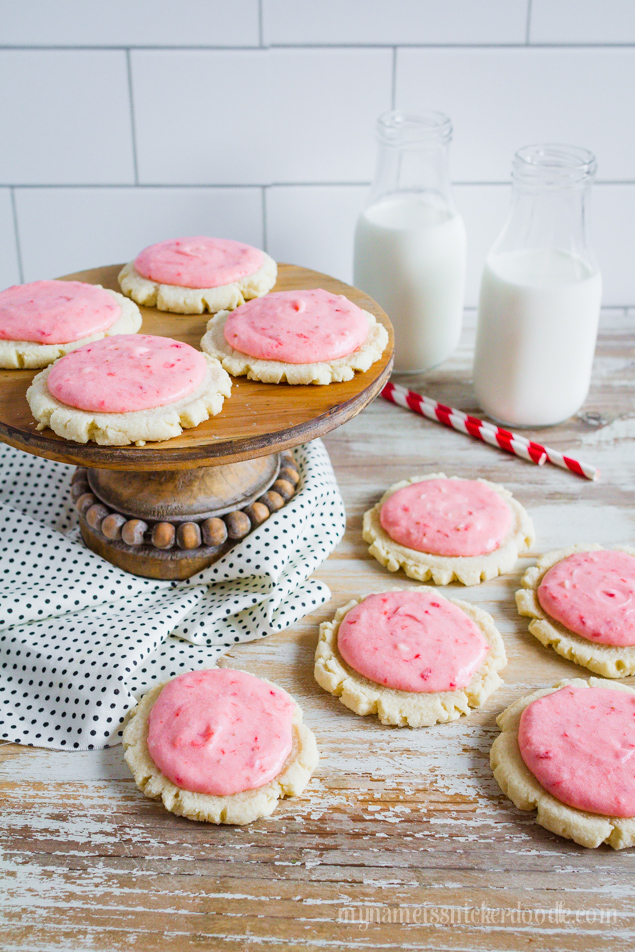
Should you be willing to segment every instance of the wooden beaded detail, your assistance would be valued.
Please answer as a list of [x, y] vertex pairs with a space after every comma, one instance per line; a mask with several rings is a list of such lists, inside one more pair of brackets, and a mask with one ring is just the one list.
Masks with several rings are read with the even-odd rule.
[[88, 508], [84, 514], [87, 521], [90, 527], [96, 530], [99, 530], [104, 519], [110, 514], [108, 509], [103, 505], [98, 502]]
[[280, 469], [277, 478], [269, 490], [249, 505], [217, 517], [209, 517], [198, 522], [192, 521], [179, 523], [166, 521], [151, 523], [116, 512], [106, 506], [90, 491], [87, 468], [78, 466], [71, 478], [71, 494], [77, 511], [86, 521], [92, 530], [111, 542], [116, 542], [137, 549], [141, 547], [164, 551], [175, 549], [194, 553], [201, 548], [222, 550], [242, 539], [268, 519], [271, 514], [281, 509], [295, 494], [300, 478], [295, 461], [289, 452], [280, 453]]
[[131, 546], [138, 546], [143, 543], [145, 534], [148, 529], [148, 525], [143, 520], [137, 519], [132, 519], [125, 522], [122, 527], [121, 534], [122, 541]]
[[151, 536], [151, 541], [154, 546], [159, 549], [165, 550], [170, 548], [174, 545], [176, 537], [176, 531], [174, 525], [168, 522], [160, 522], [153, 525]]
[[242, 510], [247, 517], [249, 518], [252, 528], [255, 528], [262, 524], [269, 517], [270, 513], [266, 505], [256, 501]]
[[90, 491], [89, 486], [86, 480], [76, 480], [71, 486], [71, 498], [75, 501], [82, 495]]
[[108, 516], [106, 516], [101, 524], [100, 529], [101, 533], [109, 540], [114, 541], [121, 539], [121, 531], [123, 526], [127, 520], [126, 517], [112, 511]]
[[192, 550], [198, 548], [201, 544], [201, 531], [197, 523], [191, 522], [187, 522], [179, 525], [176, 531], [177, 545], [182, 549]]
[[227, 526], [224, 520], [215, 516], [204, 520], [201, 524], [201, 530], [204, 544], [211, 547], [221, 546], [227, 540], [228, 534]]
[[71, 479], [71, 485], [73, 485], [77, 482], [87, 482], [87, 469], [84, 467], [77, 467], [73, 473]]
[[293, 486], [297, 486], [299, 479], [299, 475], [297, 470], [290, 468], [287, 464], [280, 469], [278, 478], [290, 482]]
[[285, 503], [284, 499], [277, 491], [269, 490], [260, 497], [259, 497], [258, 502], [262, 503], [269, 509], [270, 513], [277, 511], [283, 507]]
[[238, 540], [244, 538], [251, 530], [251, 523], [249, 517], [243, 512], [239, 510], [228, 514], [225, 518], [228, 532], [228, 537], [233, 540]]
[[97, 498], [91, 492], [85, 492], [77, 499], [75, 504], [78, 512], [83, 515], [90, 507], [98, 502]]
[[272, 490], [278, 493], [286, 502], [294, 495], [295, 487], [290, 481], [278, 478], [272, 485]]

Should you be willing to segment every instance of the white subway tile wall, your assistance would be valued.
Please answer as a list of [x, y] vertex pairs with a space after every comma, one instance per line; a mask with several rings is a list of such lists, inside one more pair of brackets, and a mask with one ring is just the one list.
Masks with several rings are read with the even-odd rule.
[[15, 195], [24, 280], [29, 281], [54, 277], [102, 265], [131, 261], [142, 248], [152, 243], [181, 235], [217, 234], [262, 247], [264, 240], [262, 192], [259, 188], [131, 188], [28, 188], [16, 188]]
[[626, 110], [632, 106], [635, 89], [635, 56], [632, 50], [587, 48], [580, 49], [529, 48], [517, 49], [402, 49], [398, 51], [396, 77], [396, 106], [412, 111], [424, 100], [452, 117], [455, 131], [452, 168], [455, 180], [463, 182], [509, 181], [511, 158], [519, 147], [539, 142], [568, 142], [590, 148], [598, 157], [599, 175], [603, 180], [625, 180], [635, 172], [635, 122], [626, 121]]
[[532, 43], [565, 44], [610, 44], [618, 45], [635, 43], [635, 5], [632, 0], [568, 0], [532, 0], [530, 33], [529, 38]]
[[528, 7], [526, 0], [410, 0], [293, 0], [264, 0], [264, 41], [272, 45], [313, 44], [343, 45], [374, 44], [381, 45], [423, 44], [523, 44], [526, 38]]
[[0, 50], [0, 127], [2, 131], [2, 147], [0, 151], [0, 184], [66, 185], [134, 183], [133, 140], [126, 52], [122, 51], [72, 50]]
[[500, 231], [509, 209], [511, 190], [510, 185], [457, 185], [454, 191], [456, 203], [465, 221], [467, 237], [466, 306], [475, 307], [478, 301], [482, 269], [487, 253]]
[[311, 268], [350, 282], [352, 278], [352, 239], [357, 218], [363, 206], [368, 186], [326, 185], [274, 186], [267, 191], [267, 224], [268, 250], [278, 261], [305, 265], [308, 260]]
[[0, 0], [0, 41], [2, 45], [75, 47], [79, 46], [102, 47], [201, 47], [248, 47], [260, 45], [260, 21], [259, 0], [177, 0], [95, 0]]
[[130, 259], [143, 245], [172, 236], [202, 233], [224, 235], [266, 247], [274, 256], [351, 280], [353, 232], [373, 172], [375, 116], [391, 107], [444, 110], [455, 122], [452, 167], [457, 202], [465, 218], [469, 243], [466, 306], [475, 306], [484, 258], [506, 215], [512, 154], [521, 146], [539, 141], [564, 141], [593, 149], [599, 165], [591, 222], [595, 248], [604, 274], [604, 306], [626, 306], [635, 304], [635, 129], [631, 115], [635, 94], [635, 1], [627, 0], [303, 0], [133, 0], [0, 0], [0, 121], [4, 133], [0, 158], [0, 284], [43, 278]]
[[631, 185], [597, 185], [593, 198], [592, 219], [593, 225], [594, 245], [603, 277], [603, 303], [607, 306], [631, 303], [635, 290], [634, 280], [635, 246], [635, 187]]
[[20, 270], [15, 235], [14, 212], [13, 212], [11, 191], [7, 188], [0, 188], [0, 246], [3, 250], [0, 260], [0, 289], [20, 282]]
[[209, 185], [264, 184], [271, 180], [269, 138], [267, 133], [271, 109], [268, 53], [263, 50], [214, 50], [150, 51], [131, 52], [131, 69], [139, 180], [139, 184], [186, 184]]
[[272, 179], [274, 183], [369, 182], [374, 166], [374, 126], [377, 115], [391, 108], [392, 52], [384, 49], [274, 49], [266, 54], [272, 73], [270, 114]]

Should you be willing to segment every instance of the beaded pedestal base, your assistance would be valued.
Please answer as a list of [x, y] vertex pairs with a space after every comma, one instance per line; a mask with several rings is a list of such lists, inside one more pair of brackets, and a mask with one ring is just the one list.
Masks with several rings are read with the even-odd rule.
[[[279, 458], [275, 453], [322, 437], [360, 413], [381, 391], [390, 376], [394, 341], [390, 322], [378, 304], [361, 291], [323, 274], [293, 265], [279, 264], [276, 292], [318, 288], [343, 295], [374, 315], [388, 332], [389, 342], [381, 356], [365, 373], [356, 373], [351, 380], [323, 387], [276, 385], [241, 378], [234, 379], [231, 398], [225, 402], [222, 412], [168, 440], [139, 447], [83, 444], [61, 438], [48, 429], [37, 430], [25, 397], [33, 375], [30, 371], [0, 370], [0, 440], [29, 453], [80, 467], [74, 478], [73, 494], [79, 506], [81, 531], [87, 545], [108, 560], [133, 574], [162, 579], [186, 578], [213, 562], [293, 494], [297, 471], [290, 456]], [[141, 306], [144, 333], [170, 338], [198, 347], [205, 322], [201, 315], [181, 315]], [[118, 291], [119, 264], [66, 275], [66, 279], [90, 283]], [[261, 453], [271, 453], [280, 473], [264, 460], [265, 469], [247, 480], [241, 461], [257, 465]], [[218, 481], [218, 489], [209, 490], [209, 480]], [[206, 498], [219, 495], [221, 504]], [[252, 489], [245, 495], [246, 482]]]
[[185, 579], [211, 564], [283, 506], [294, 494], [300, 478], [293, 456], [284, 452], [242, 462], [180, 471], [126, 472], [78, 467], [73, 475], [71, 491], [78, 513], [82, 537], [89, 548], [119, 567], [140, 576], [163, 579]]

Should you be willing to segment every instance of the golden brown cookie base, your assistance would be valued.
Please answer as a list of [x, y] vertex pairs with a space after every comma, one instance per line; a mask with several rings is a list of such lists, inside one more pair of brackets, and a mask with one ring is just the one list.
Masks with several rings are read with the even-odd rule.
[[133, 774], [137, 786], [149, 799], [161, 799], [166, 809], [175, 814], [193, 820], [218, 824], [242, 825], [272, 814], [280, 798], [296, 796], [304, 790], [318, 762], [318, 753], [314, 735], [302, 722], [302, 712], [296, 703], [293, 715], [293, 746], [280, 774], [271, 781], [259, 788], [225, 796], [196, 793], [179, 788], [163, 775], [151, 759], [147, 746], [149, 712], [165, 684], [161, 684], [152, 689], [129, 714], [123, 734], [124, 757]]
[[369, 333], [363, 344], [351, 354], [331, 361], [325, 361], [308, 364], [295, 364], [279, 361], [254, 358], [231, 347], [224, 338], [224, 328], [229, 312], [221, 311], [208, 321], [207, 330], [201, 341], [201, 350], [221, 361], [223, 368], [233, 376], [241, 376], [267, 383], [285, 383], [299, 385], [323, 385], [351, 380], [357, 372], [366, 372], [374, 362], [380, 358], [388, 343], [388, 332], [369, 312], [364, 311], [369, 324]]
[[[370, 544], [369, 553], [391, 572], [403, 569], [406, 575], [418, 581], [431, 581], [439, 585], [446, 585], [453, 581], [469, 586], [478, 584], [513, 570], [520, 553], [526, 551], [534, 541], [534, 531], [532, 522], [526, 511], [505, 487], [482, 479], [478, 480], [491, 488], [501, 496], [512, 512], [512, 525], [501, 545], [491, 553], [470, 557], [433, 555], [408, 548], [394, 541], [381, 526], [380, 515], [381, 507], [394, 492], [408, 485], [430, 479], [447, 479], [443, 472], [422, 476], [415, 476], [392, 485], [384, 494], [378, 503], [364, 514], [363, 525], [363, 539]], [[456, 480], [461, 477], [449, 477]]]
[[58, 435], [78, 443], [94, 442], [101, 445], [125, 445], [133, 443], [143, 445], [148, 441], [163, 441], [179, 435], [184, 428], [194, 427], [221, 411], [225, 397], [229, 397], [231, 392], [231, 380], [218, 362], [206, 356], [207, 369], [205, 378], [196, 390], [179, 400], [159, 407], [125, 413], [101, 413], [80, 410], [61, 403], [49, 391], [47, 383], [50, 366], [36, 375], [27, 391], [26, 398], [40, 430], [48, 426]]
[[[345, 706], [360, 715], [376, 714], [384, 725], [423, 727], [454, 720], [481, 706], [501, 683], [498, 673], [507, 663], [503, 640], [490, 615], [481, 609], [462, 601], [450, 600], [478, 626], [490, 648], [483, 662], [465, 688], [452, 691], [424, 693], [399, 690], [380, 685], [363, 676], [345, 662], [338, 650], [337, 637], [341, 622], [349, 611], [365, 599], [361, 598], [353, 600], [338, 610], [333, 620], [322, 623], [315, 657], [314, 676], [319, 685], [339, 699]], [[435, 589], [422, 589], [442, 598]]]
[[[546, 572], [558, 562], [577, 552], [596, 551], [604, 548], [597, 544], [585, 544], [549, 552], [540, 557], [535, 565], [526, 571], [521, 582], [523, 587], [515, 593], [518, 614], [531, 618], [529, 629], [532, 635], [544, 645], [549, 646], [561, 656], [607, 678], [621, 678], [635, 674], [635, 646], [614, 646], [593, 642], [570, 630], [547, 614], [540, 605], [537, 594], [538, 588]], [[635, 549], [630, 547], [614, 547], [619, 550], [635, 557]]]
[[107, 292], [114, 297], [121, 308], [121, 313], [118, 319], [107, 329], [70, 342], [57, 344], [44, 344], [27, 341], [0, 340], [0, 369], [29, 369], [46, 367], [62, 356], [87, 344], [117, 334], [134, 334], [141, 328], [142, 318], [137, 305], [118, 292], [105, 288]]
[[548, 830], [588, 848], [595, 848], [605, 842], [615, 849], [621, 849], [635, 845], [635, 817], [609, 817], [580, 810], [562, 803], [544, 789], [525, 764], [522, 758], [518, 743], [518, 729], [522, 713], [530, 703], [567, 685], [579, 687], [600, 687], [635, 693], [634, 689], [614, 682], [591, 677], [588, 681], [580, 679], [564, 680], [549, 688], [538, 690], [518, 700], [499, 715], [497, 721], [502, 732], [496, 739], [491, 749], [490, 762], [495, 778], [501, 789], [518, 808], [528, 811], [537, 809], [536, 822]]
[[231, 310], [242, 304], [247, 300], [264, 295], [275, 285], [277, 274], [277, 263], [263, 251], [264, 259], [263, 264], [256, 272], [232, 283], [212, 288], [189, 288], [159, 283], [141, 276], [134, 267], [134, 262], [130, 262], [123, 267], [118, 276], [119, 283], [123, 292], [139, 304], [150, 307], [156, 306], [158, 310], [182, 314], [201, 314], [205, 312], [215, 313], [221, 310]]

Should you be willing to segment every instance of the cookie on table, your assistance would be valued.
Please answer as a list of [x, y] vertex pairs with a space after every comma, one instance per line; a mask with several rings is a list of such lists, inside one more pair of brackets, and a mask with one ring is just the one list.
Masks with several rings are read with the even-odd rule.
[[606, 842], [616, 850], [635, 845], [635, 772], [631, 755], [635, 744], [635, 689], [612, 681], [593, 678], [564, 680], [549, 688], [536, 691], [518, 700], [499, 715], [497, 722], [502, 731], [491, 748], [490, 761], [496, 780], [504, 793], [522, 810], [537, 810], [536, 822], [552, 832], [592, 849]]
[[403, 480], [391, 486], [376, 505], [363, 515], [363, 539], [370, 544], [369, 553], [392, 573], [402, 569], [411, 578], [443, 585], [455, 580], [465, 585], [475, 585], [512, 570], [518, 558], [534, 541], [533, 525], [526, 511], [503, 486], [483, 479], [470, 480], [437, 473]]
[[318, 762], [318, 753], [313, 733], [302, 723], [302, 710], [285, 691], [270, 682], [236, 670], [215, 668], [183, 674], [151, 690], [132, 711], [123, 732], [124, 755], [139, 789], [149, 798], [161, 799], [167, 810], [190, 819], [219, 824], [244, 824], [273, 813], [279, 799], [298, 795], [304, 790]]
[[58, 435], [75, 442], [85, 443], [91, 440], [102, 445], [143, 445], [147, 441], [167, 440], [180, 434], [183, 428], [194, 427], [221, 411], [224, 400], [231, 392], [231, 380], [218, 362], [180, 341], [147, 335], [119, 335], [89, 344], [61, 358], [34, 378], [25, 396], [40, 430], [48, 426]]
[[460, 601], [450, 601], [431, 588], [394, 590], [351, 601], [337, 611], [332, 621], [321, 623], [313, 675], [320, 686], [340, 699], [345, 706], [361, 715], [376, 714], [385, 725], [420, 727], [453, 720], [482, 705], [501, 682], [499, 672], [507, 663], [503, 640], [490, 615], [476, 606]]
[[243, 243], [227, 239], [196, 236], [163, 241], [145, 248], [134, 260], [123, 267], [118, 277], [122, 291], [138, 303], [147, 306], [156, 306], [159, 310], [182, 314], [200, 314], [206, 311], [213, 313], [222, 310], [230, 310], [250, 299], [266, 294], [275, 284], [277, 276], [277, 263], [264, 251]]
[[9, 287], [0, 293], [0, 368], [8, 369], [44, 368], [62, 356], [88, 343], [116, 334], [132, 334], [140, 330], [142, 319], [138, 306], [118, 292], [78, 281], [45, 280]]
[[272, 292], [265, 297], [249, 302], [232, 312], [222, 311], [210, 319], [200, 345], [205, 352], [219, 359], [227, 372], [234, 376], [246, 375], [250, 379], [269, 383], [308, 384], [323, 385], [352, 379], [356, 372], [365, 372], [381, 356], [388, 342], [388, 332], [372, 315], [344, 297], [321, 289]]
[[525, 572], [521, 583], [523, 587], [515, 593], [518, 613], [531, 618], [528, 630], [543, 644], [552, 647], [558, 654], [607, 678], [621, 678], [635, 674], [635, 549], [627, 547], [607, 549], [595, 544], [575, 546], [547, 553], [539, 558], [536, 564]]

